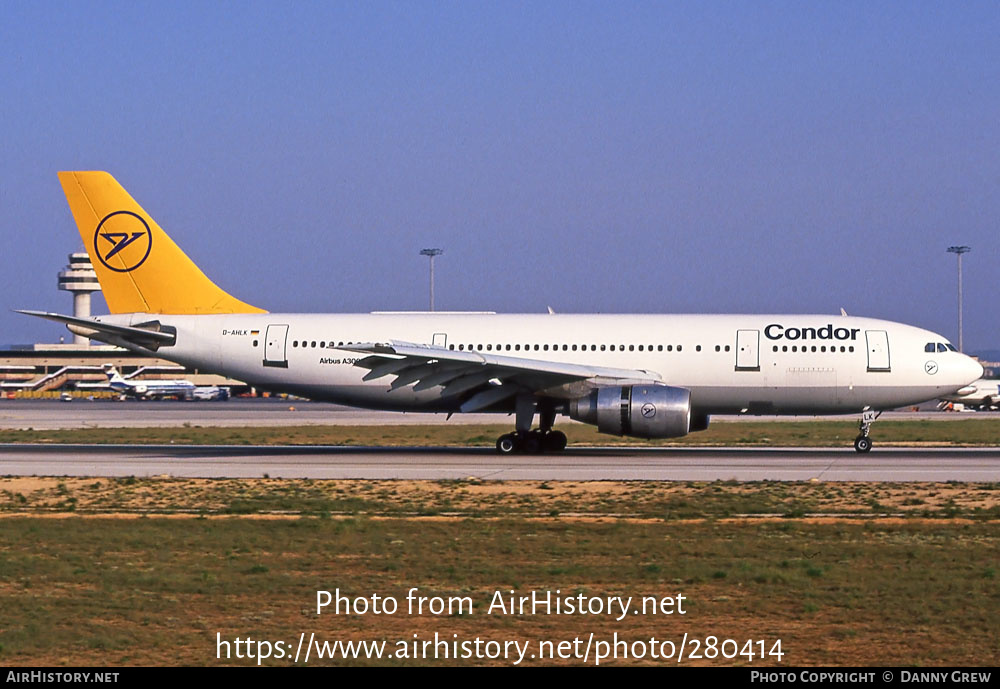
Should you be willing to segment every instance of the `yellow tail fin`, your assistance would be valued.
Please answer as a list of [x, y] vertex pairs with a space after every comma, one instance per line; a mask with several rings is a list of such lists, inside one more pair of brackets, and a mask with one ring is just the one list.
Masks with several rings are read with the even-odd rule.
[[109, 173], [98, 171], [59, 172], [59, 177], [73, 215], [96, 272], [106, 301], [112, 313], [212, 314], [233, 313], [261, 313], [265, 311], [234, 298], [212, 282], [185, 254]]

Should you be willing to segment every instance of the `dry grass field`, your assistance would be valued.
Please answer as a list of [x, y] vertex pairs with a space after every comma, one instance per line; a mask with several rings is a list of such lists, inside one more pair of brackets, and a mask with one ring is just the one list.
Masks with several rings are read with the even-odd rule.
[[[848, 665], [995, 665], [1000, 637], [1000, 530], [1000, 484], [734, 483], [224, 480], [0, 478], [0, 665], [253, 665], [257, 660], [233, 658], [235, 638], [290, 643], [287, 657], [263, 660], [266, 665], [292, 665], [291, 651], [299, 639], [406, 642], [444, 638], [451, 641], [517, 641], [536, 651], [544, 641], [634, 640], [733, 639], [746, 651], [745, 641], [764, 641], [766, 651], [780, 638], [783, 657], [686, 657], [683, 663], [755, 666]], [[496, 592], [558, 591], [565, 596], [685, 596], [685, 615], [485, 614]], [[402, 608], [394, 615], [316, 613], [316, 591], [337, 589], [349, 597], [391, 596]], [[512, 658], [397, 658], [310, 659], [309, 664], [368, 665], [513, 664]], [[457, 615], [406, 614], [406, 592], [416, 586], [421, 595], [470, 599], [475, 608]], [[524, 659], [521, 664], [594, 664], [582, 657]], [[602, 664], [677, 664], [649, 657], [605, 660]], [[217, 639], [230, 640], [230, 659], [217, 658]]]

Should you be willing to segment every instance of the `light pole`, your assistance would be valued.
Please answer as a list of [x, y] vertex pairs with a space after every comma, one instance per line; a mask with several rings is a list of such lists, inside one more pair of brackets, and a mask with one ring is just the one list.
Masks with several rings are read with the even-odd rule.
[[420, 254], [430, 257], [430, 311], [435, 311], [434, 296], [434, 258], [439, 255], [443, 254], [443, 250], [438, 248], [430, 248], [421, 250]]
[[958, 259], [958, 348], [960, 352], [964, 352], [963, 339], [963, 301], [962, 278], [962, 255], [971, 251], [971, 247], [967, 246], [952, 246], [947, 249], [947, 252], [956, 254]]

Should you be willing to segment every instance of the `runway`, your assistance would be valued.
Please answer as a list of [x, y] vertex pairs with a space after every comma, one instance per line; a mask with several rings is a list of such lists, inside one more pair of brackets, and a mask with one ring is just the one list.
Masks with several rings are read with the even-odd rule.
[[[117, 401], [79, 399], [69, 402], [54, 400], [0, 400], [0, 429], [23, 429], [46, 430], [88, 428], [182, 427], [188, 425], [224, 427], [326, 425], [496, 424], [514, 426], [513, 416], [501, 414], [455, 414], [448, 420], [446, 414], [363, 410], [334, 404], [271, 398], [233, 399], [225, 402]], [[955, 413], [899, 411], [886, 413], [882, 419], [953, 421], [975, 418], [1000, 419], [1000, 412]], [[731, 421], [754, 422], [832, 420], [839, 419], [857, 421], [858, 415], [826, 416], [747, 416], [713, 416], [712, 423]], [[561, 416], [558, 420], [559, 425], [578, 423]]]
[[557, 455], [502, 457], [490, 449], [263, 446], [255, 447], [151, 445], [128, 446], [60, 445], [0, 445], [0, 475], [101, 477], [150, 476], [217, 478], [405, 479], [554, 480], [755, 481], [931, 481], [1000, 482], [1000, 448], [937, 449], [879, 448], [864, 456], [849, 449], [784, 448], [780, 449], [707, 448], [689, 449], [627, 449], [613, 448], [572, 449]]

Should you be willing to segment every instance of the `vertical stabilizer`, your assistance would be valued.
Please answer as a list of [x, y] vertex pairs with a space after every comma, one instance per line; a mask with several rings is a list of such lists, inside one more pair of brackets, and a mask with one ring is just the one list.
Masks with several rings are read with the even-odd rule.
[[59, 172], [59, 178], [86, 248], [90, 257], [111, 313], [213, 314], [236, 313], [263, 313], [263, 310], [240, 301], [217, 286], [202, 272], [109, 173], [98, 171]]

